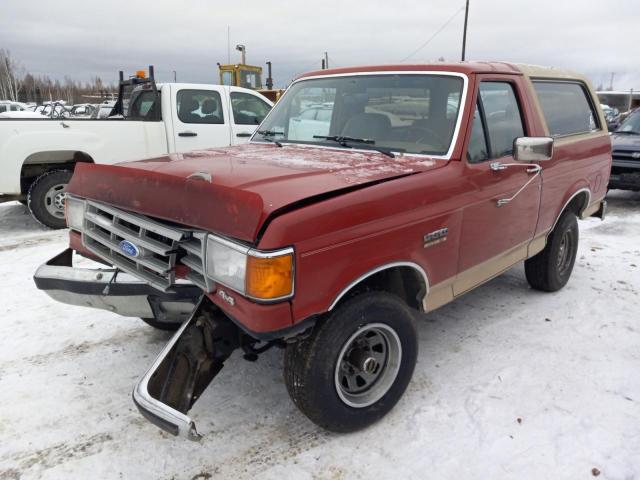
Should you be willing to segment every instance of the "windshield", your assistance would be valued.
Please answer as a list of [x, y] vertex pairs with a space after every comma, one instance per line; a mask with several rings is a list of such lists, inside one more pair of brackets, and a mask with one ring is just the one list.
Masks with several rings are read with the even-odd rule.
[[428, 74], [377, 74], [320, 78], [300, 81], [293, 84], [282, 99], [278, 102], [252, 139], [259, 141], [272, 141], [365, 149], [386, 149], [390, 151], [435, 155], [446, 155], [452, 142], [461, 102], [463, 86], [463, 80], [460, 76]]
[[616, 131], [617, 132], [621, 132], [640, 133], [640, 112], [634, 112], [624, 121]]

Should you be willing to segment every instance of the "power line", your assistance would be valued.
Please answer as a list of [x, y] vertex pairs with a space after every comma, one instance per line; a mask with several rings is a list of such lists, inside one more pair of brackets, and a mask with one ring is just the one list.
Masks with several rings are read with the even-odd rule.
[[410, 54], [401, 60], [400, 59], [400, 63], [404, 62], [413, 56], [425, 47], [442, 31], [456, 18], [459, 13], [465, 10], [465, 6], [463, 6], [455, 12], [432, 36], [424, 43]]

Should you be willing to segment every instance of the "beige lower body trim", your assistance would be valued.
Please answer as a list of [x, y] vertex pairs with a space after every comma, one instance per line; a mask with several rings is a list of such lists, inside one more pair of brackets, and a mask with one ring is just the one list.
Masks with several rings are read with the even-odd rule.
[[428, 293], [423, 302], [423, 307], [426, 312], [432, 311], [448, 303], [457, 297], [482, 284], [494, 278], [510, 268], [517, 263], [533, 256], [543, 250], [546, 244], [547, 231], [531, 240], [515, 247], [493, 258], [488, 260], [436, 285], [431, 286]]
[[596, 213], [600, 209], [603, 199], [600, 199], [595, 201], [584, 210], [580, 216], [581, 219], [585, 219], [591, 216]]

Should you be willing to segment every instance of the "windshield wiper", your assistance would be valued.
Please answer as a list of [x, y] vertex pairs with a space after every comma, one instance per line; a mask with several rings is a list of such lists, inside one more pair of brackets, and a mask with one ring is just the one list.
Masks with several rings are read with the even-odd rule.
[[635, 135], [640, 135], [640, 132], [635, 131], [631, 130], [627, 130], [623, 131], [619, 130], [617, 130], [612, 133], [620, 134], [621, 133]]
[[389, 149], [382, 147], [375, 147], [375, 140], [371, 139], [357, 138], [346, 136], [334, 135], [332, 136], [314, 135], [313, 138], [323, 139], [337, 142], [338, 143], [345, 147], [352, 148], [348, 143], [358, 143], [367, 145], [371, 145], [370, 149], [377, 151], [391, 158], [395, 158], [394, 153]]
[[274, 138], [270, 138], [268, 137], [273, 137], [277, 135], [284, 135], [284, 132], [275, 131], [271, 130], [259, 130], [255, 133], [262, 135], [264, 140], [270, 141], [275, 144], [279, 147], [283, 147], [283, 144]]

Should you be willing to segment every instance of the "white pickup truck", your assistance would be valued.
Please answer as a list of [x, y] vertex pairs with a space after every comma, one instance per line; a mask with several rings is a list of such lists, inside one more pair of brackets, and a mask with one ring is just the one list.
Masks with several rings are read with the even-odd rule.
[[145, 78], [128, 84], [133, 88], [128, 92], [124, 91], [121, 84], [120, 97], [124, 100], [114, 108], [114, 115], [104, 120], [88, 119], [14, 118], [0, 119], [0, 201], [18, 200], [27, 204], [32, 215], [41, 223], [52, 228], [64, 228], [64, 191], [77, 162], [85, 162], [109, 164], [206, 148], [228, 146], [247, 142], [273, 104], [263, 96], [251, 90], [232, 86], [175, 83], [159, 84]]

